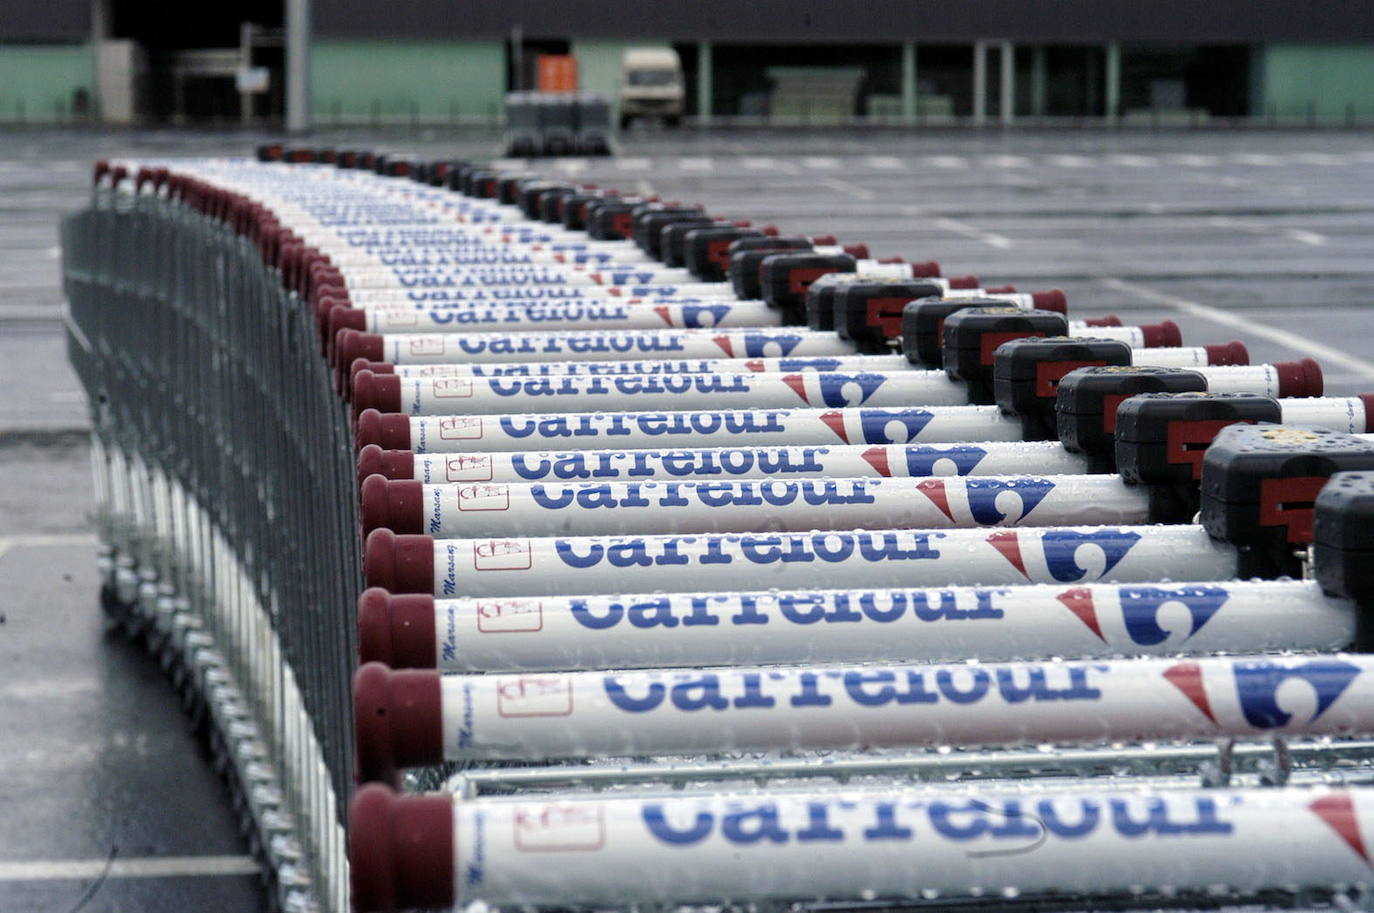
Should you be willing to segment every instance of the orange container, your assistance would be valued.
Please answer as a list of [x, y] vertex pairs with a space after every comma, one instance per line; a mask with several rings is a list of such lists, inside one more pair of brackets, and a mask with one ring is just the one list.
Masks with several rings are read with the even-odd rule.
[[542, 54], [538, 60], [538, 89], [543, 92], [574, 92], [577, 88], [577, 65], [575, 57], [567, 55]]

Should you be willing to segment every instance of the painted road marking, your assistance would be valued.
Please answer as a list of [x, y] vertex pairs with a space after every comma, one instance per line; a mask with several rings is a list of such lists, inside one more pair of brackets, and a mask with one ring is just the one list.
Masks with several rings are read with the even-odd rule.
[[1151, 156], [1131, 154], [1116, 154], [1109, 157], [1109, 161], [1114, 164], [1126, 167], [1157, 167], [1160, 163], [1158, 159]]
[[899, 158], [894, 156], [867, 156], [866, 161], [870, 167], [877, 169], [899, 170], [905, 167], [905, 163]]
[[26, 548], [70, 546], [94, 546], [98, 541], [95, 535], [90, 533], [69, 533], [67, 534], [39, 534], [12, 536], [0, 536], [0, 558], [3, 558], [11, 549]]
[[994, 233], [986, 232], [964, 222], [948, 217], [939, 217], [934, 220], [934, 224], [938, 227], [964, 237], [979, 241], [992, 247], [1000, 249], [1007, 249], [1014, 246], [1012, 241], [1004, 236]]
[[1032, 164], [1030, 160], [1024, 156], [1010, 155], [994, 155], [984, 157], [981, 161], [984, 166], [996, 168], [1017, 168], [1028, 167]]
[[1328, 239], [1325, 236], [1315, 232], [1298, 229], [1286, 229], [1282, 232], [1289, 238], [1296, 241], [1313, 246], [1317, 246], [1324, 245]]
[[847, 195], [864, 200], [875, 200], [875, 193], [855, 183], [834, 177], [827, 176], [817, 179], [820, 184]]
[[1221, 163], [1221, 159], [1216, 155], [1193, 154], [1176, 154], [1167, 156], [1168, 163], [1194, 168], [1215, 167]]
[[1048, 161], [1055, 166], [1066, 168], [1081, 168], [1093, 166], [1094, 162], [1085, 156], [1064, 154], [1051, 156]]
[[1105, 276], [1101, 281], [1109, 288], [1169, 307], [1186, 314], [1250, 333], [1314, 358], [1321, 362], [1341, 365], [1364, 376], [1374, 376], [1374, 361], [1366, 360], [1296, 333], [1283, 330], [1258, 322], [1252, 316], [1241, 316], [1228, 311], [1169, 294], [1142, 284]]
[[1258, 235], [1279, 234], [1291, 240], [1312, 246], [1322, 246], [1329, 240], [1322, 234], [1302, 229], [1284, 228], [1248, 222], [1224, 216], [1217, 216], [1209, 219], [1209, 224], [1215, 227], [1235, 229]]
[[68, 880], [88, 880], [94, 878], [152, 878], [256, 875], [263, 869], [253, 857], [245, 855], [219, 855], [215, 856], [150, 857], [103, 859], [48, 860], [13, 862], [0, 861], [0, 882]]
[[1295, 153], [1291, 158], [1297, 163], [1321, 166], [1329, 166], [1345, 164], [1349, 164], [1350, 160], [1346, 157], [1329, 153], [1313, 152]]

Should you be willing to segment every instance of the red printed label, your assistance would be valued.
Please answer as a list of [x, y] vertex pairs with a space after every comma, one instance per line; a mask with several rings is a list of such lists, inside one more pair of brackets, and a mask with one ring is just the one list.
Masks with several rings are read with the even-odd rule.
[[[980, 364], [984, 366], [990, 366], [994, 364], [994, 355], [996, 348], [1006, 342], [1024, 338], [1045, 336], [1045, 333], [1013, 332], [1003, 332], [999, 333], [984, 333], [981, 338]], [[941, 332], [943, 333], [943, 322]], [[943, 334], [941, 339], [943, 345]]]
[[493, 474], [493, 464], [490, 456], [478, 454], [462, 454], [445, 457], [445, 470], [446, 480], [450, 482], [475, 481], [487, 481], [491, 479]]
[[542, 602], [538, 600], [522, 599], [481, 600], [476, 604], [477, 624], [479, 633], [530, 633], [542, 630]]
[[507, 511], [510, 505], [509, 487], [504, 484], [476, 484], [460, 486], [457, 491], [457, 505], [459, 510], [464, 512], [481, 511]]
[[913, 299], [906, 297], [890, 297], [868, 299], [866, 306], [866, 326], [880, 330], [885, 338], [900, 337], [902, 312], [906, 304]]
[[432, 395], [436, 398], [471, 398], [473, 390], [473, 385], [471, 379], [463, 377], [453, 377], [447, 378], [435, 379], [431, 381]]
[[1194, 480], [1200, 480], [1205, 452], [1221, 429], [1235, 423], [1251, 424], [1251, 422], [1237, 422], [1230, 420], [1190, 421], [1178, 420], [1170, 423], [1167, 432], [1167, 458], [1169, 463], [1187, 465], [1191, 466], [1191, 475]]
[[1329, 478], [1323, 476], [1280, 479], [1269, 479], [1262, 481], [1260, 490], [1259, 521], [1261, 526], [1279, 526], [1287, 528], [1286, 541], [1292, 544], [1309, 543], [1312, 539], [1312, 534], [1315, 500]]
[[438, 423], [439, 435], [442, 440], [474, 440], [483, 438], [483, 419], [479, 416], [453, 416], [441, 419]]
[[409, 353], [413, 356], [431, 356], [442, 355], [446, 349], [446, 341], [442, 336], [428, 335], [415, 337], [408, 340]]
[[474, 547], [473, 560], [475, 570], [484, 571], [524, 570], [532, 567], [532, 552], [528, 541], [521, 539], [495, 539], [478, 542]]
[[1057, 388], [1060, 380], [1071, 371], [1083, 367], [1106, 366], [1106, 361], [1046, 361], [1037, 364], [1036, 373], [1036, 395], [1042, 398], [1054, 398], [1057, 393]]
[[601, 806], [585, 803], [560, 805], [537, 805], [519, 808], [514, 814], [514, 839], [517, 850], [524, 852], [562, 852], [595, 851], [601, 849], [605, 842], [604, 815]]
[[498, 715], [505, 718], [551, 717], [572, 715], [573, 707], [572, 682], [565, 677], [551, 676], [523, 676], [499, 680], [497, 685], [498, 701]]

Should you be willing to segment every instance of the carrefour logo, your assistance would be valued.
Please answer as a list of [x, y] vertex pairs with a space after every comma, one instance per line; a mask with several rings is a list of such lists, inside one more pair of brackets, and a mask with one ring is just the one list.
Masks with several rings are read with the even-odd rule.
[[[1158, 615], [1165, 606], [1181, 607], [1187, 613], [1188, 628], [1180, 643], [1185, 643], [1200, 631], [1230, 598], [1229, 592], [1224, 587], [1191, 585], [1176, 587], [1138, 586], [1120, 587], [1117, 592], [1126, 633], [1132, 642], [1141, 646], [1156, 646], [1167, 641], [1173, 632], [1161, 626]], [[1091, 590], [1084, 587], [1067, 590], [1055, 597], [1078, 617], [1104, 644], [1107, 640], [1103, 633]]]
[[[1035, 579], [1028, 571], [1027, 556], [1039, 557], [1052, 580], [1064, 583], [1103, 578], [1121, 562], [1141, 538], [1140, 534], [1128, 529], [1101, 528], [1084, 532], [1054, 529], [1032, 532], [1007, 531], [990, 534], [986, 541], [1028, 580]], [[1028, 539], [1023, 549], [1022, 536]]]
[[905, 475], [910, 477], [957, 476], [968, 476], [988, 455], [988, 451], [981, 447], [966, 445], [943, 447], [917, 445], [907, 447], [894, 457], [899, 471], [894, 472], [893, 457], [885, 446], [874, 446], [862, 452], [861, 457], [883, 477], [891, 477], [904, 474], [899, 470], [905, 465]]
[[[1238, 660], [1230, 663], [1238, 702], [1245, 721], [1256, 729], [1277, 729], [1290, 725], [1295, 715], [1284, 707], [1307, 704], [1313, 708], [1311, 714], [1300, 720], [1299, 725], [1309, 725], [1319, 719], [1343, 694], [1361, 671], [1359, 667], [1344, 660], [1326, 657], [1289, 664], [1266, 660]], [[1197, 662], [1183, 662], [1172, 665], [1162, 675], [1212, 722], [1217, 723], [1202, 668]]]
[[934, 413], [925, 409], [866, 409], [859, 411], [857, 418], [858, 430], [857, 439], [852, 439], [846, 413], [840, 412], [823, 412], [819, 417], [844, 443], [890, 444], [905, 444], [915, 440], [934, 417]]
[[713, 342], [730, 358], [746, 358], [779, 357], [790, 355], [801, 343], [803, 339], [802, 335], [779, 333], [774, 334], [756, 333], [745, 333], [736, 335], [723, 335], [713, 337]]
[[681, 305], [676, 307], [665, 305], [656, 306], [652, 309], [663, 320], [665, 325], [669, 327], [694, 328], [709, 328], [721, 325], [733, 309], [730, 305], [718, 304], [716, 305]]
[[796, 393], [803, 403], [810, 406], [848, 407], [861, 406], [887, 381], [886, 375], [869, 373], [856, 374], [814, 373], [799, 373], [783, 376], [782, 381]]
[[[970, 478], [953, 483], [956, 491], [963, 490], [968, 514], [978, 526], [1004, 525], [1013, 525], [1026, 519], [1056, 486], [1051, 480], [1041, 478], [1008, 479], [986, 478]], [[949, 488], [944, 479], [925, 479], [915, 486], [952, 522], [956, 522], [955, 512], [957, 505], [951, 505]]]

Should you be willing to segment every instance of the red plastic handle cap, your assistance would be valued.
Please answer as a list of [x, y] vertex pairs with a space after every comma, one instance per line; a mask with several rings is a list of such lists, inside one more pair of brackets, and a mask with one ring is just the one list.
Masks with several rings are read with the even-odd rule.
[[911, 273], [913, 278], [937, 278], [941, 276], [941, 265], [936, 261], [924, 261], [911, 263]]
[[353, 384], [358, 374], [364, 370], [370, 370], [373, 374], [390, 375], [396, 374], [394, 366], [388, 363], [375, 361], [361, 357], [352, 359], [347, 372], [347, 382], [344, 386], [343, 393], [345, 399], [351, 399]]
[[327, 309], [322, 308], [321, 302], [326, 298], [333, 298], [335, 304], [349, 304], [351, 300], [348, 290], [342, 283], [326, 279], [317, 283], [311, 283], [307, 296], [307, 300], [317, 313], [323, 312], [326, 318], [329, 312]]
[[424, 531], [423, 500], [423, 484], [416, 480], [390, 480], [378, 473], [365, 478], [360, 491], [362, 533], [366, 535], [376, 529], [389, 529], [399, 534], [418, 534]]
[[349, 847], [352, 909], [357, 913], [381, 913], [402, 908], [450, 908], [456, 901], [454, 878], [454, 850], [453, 799], [444, 795], [398, 795], [382, 784], [368, 784], [357, 791], [349, 810]]
[[385, 451], [379, 446], [375, 444], [367, 444], [358, 450], [356, 462], [356, 479], [361, 490], [362, 482], [373, 474], [380, 474], [381, 469], [382, 455]]
[[411, 670], [393, 671], [382, 663], [373, 662], [362, 665], [355, 674], [353, 685], [356, 742], [355, 747], [355, 769], [359, 782], [396, 782], [398, 771], [403, 768], [435, 765], [443, 762], [443, 713], [439, 672], [432, 670]]
[[395, 534], [391, 529], [380, 528], [372, 531], [367, 535], [364, 547], [364, 576], [368, 586], [378, 586], [395, 593], [434, 594], [434, 539], [424, 535]]
[[832, 235], [815, 236], [811, 240], [813, 245], [818, 246], [834, 246], [838, 244], [837, 238]]
[[379, 361], [383, 361], [384, 341], [382, 335], [363, 333], [350, 329], [341, 329], [334, 337], [334, 343], [331, 352], [331, 359], [335, 372], [336, 388], [340, 395], [344, 396], [344, 385], [349, 379], [347, 368], [358, 358]]
[[1310, 357], [1293, 362], [1278, 362], [1273, 365], [1279, 377], [1278, 394], [1280, 398], [1299, 397], [1319, 397], [1323, 395], [1324, 383], [1322, 371], [1318, 363]]
[[360, 412], [354, 426], [355, 446], [360, 449], [370, 444], [375, 444], [385, 450], [409, 450], [411, 446], [410, 417], [399, 413], [383, 414], [373, 408]]
[[365, 479], [376, 473], [390, 480], [410, 480], [415, 478], [415, 456], [412, 451], [403, 449], [387, 450], [376, 444], [368, 444], [359, 449], [357, 461], [357, 478], [360, 486]]
[[343, 365], [351, 365], [356, 358], [365, 358], [372, 361], [384, 361], [384, 337], [379, 334], [364, 333], [349, 329], [339, 330], [335, 337], [335, 356]]
[[372, 360], [360, 357], [351, 362], [349, 371], [350, 377], [355, 376], [360, 370], [369, 370], [376, 374], [384, 374], [389, 375], [396, 374], [395, 365], [388, 362]]
[[326, 350], [326, 356], [329, 362], [337, 370], [341, 370], [352, 362], [352, 358], [340, 359], [337, 349], [338, 333], [345, 329], [365, 334], [367, 327], [366, 312], [362, 310], [335, 304], [329, 311], [329, 327], [327, 331], [328, 338], [335, 341], [335, 345]]
[[435, 669], [437, 665], [437, 639], [435, 600], [431, 595], [415, 594], [393, 595], [381, 588], [368, 588], [359, 599], [359, 663], [382, 662], [393, 668]]
[[1141, 332], [1144, 348], [1171, 347], [1180, 347], [1183, 341], [1181, 331], [1177, 324], [1172, 321], [1164, 321], [1156, 324], [1142, 324], [1138, 327]]
[[1105, 316], [1094, 318], [1088, 318], [1083, 321], [1085, 325], [1092, 327], [1118, 327], [1122, 326], [1122, 321], [1117, 315], [1106, 315]]
[[1068, 310], [1067, 299], [1063, 291], [1058, 289], [1044, 291], [1032, 292], [1031, 297], [1034, 309], [1047, 310], [1067, 315]]
[[1203, 347], [1208, 354], [1208, 365], [1221, 365], [1244, 366], [1250, 364], [1248, 351], [1245, 345], [1238, 340], [1223, 344], [1207, 345]]
[[859, 243], [857, 244], [845, 244], [842, 249], [845, 253], [857, 259], [865, 259], [869, 258], [869, 247], [865, 244]]
[[979, 279], [975, 276], [967, 275], [963, 276], [950, 277], [947, 281], [950, 289], [969, 290], [978, 288], [980, 284]]
[[361, 370], [353, 379], [351, 400], [355, 423], [362, 410], [375, 409], [383, 413], [397, 413], [401, 411], [401, 378], [393, 374], [376, 374], [369, 370]]

